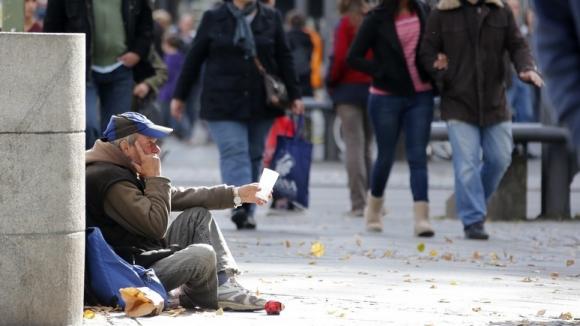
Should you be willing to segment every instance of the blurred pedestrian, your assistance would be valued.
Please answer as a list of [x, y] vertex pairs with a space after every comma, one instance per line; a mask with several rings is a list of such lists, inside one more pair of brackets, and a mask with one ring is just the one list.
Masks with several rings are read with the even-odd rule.
[[161, 88], [165, 85], [168, 79], [168, 68], [153, 46], [152, 46], [149, 52], [148, 60], [151, 64], [155, 71], [154, 75], [146, 77], [135, 74], [134, 78], [136, 83], [133, 89], [133, 101], [132, 110], [140, 113], [146, 116], [154, 122], [163, 124], [163, 113], [160, 106], [157, 102], [157, 98]]
[[[382, 232], [382, 215], [385, 189], [395, 157], [395, 150], [401, 131], [405, 132], [405, 148], [411, 176], [411, 190], [413, 198], [414, 224], [414, 235], [422, 237], [432, 237], [434, 233], [429, 221], [428, 177], [426, 148], [429, 140], [434, 107], [432, 86], [428, 75], [418, 63], [419, 46], [429, 9], [421, 0], [383, 0], [364, 20], [350, 49], [347, 60], [352, 67], [371, 75], [373, 79], [368, 102], [368, 109], [377, 144], [378, 154], [372, 172], [368, 197], [364, 214], [368, 231]], [[370, 61], [366, 56], [369, 49], [372, 49], [374, 58]]]
[[292, 10], [286, 15], [286, 19], [289, 30], [286, 35], [290, 49], [294, 62], [302, 96], [313, 96], [313, 89], [311, 83], [311, 61], [313, 49], [313, 44], [309, 34], [304, 31], [306, 20], [303, 14], [296, 10]]
[[[258, 60], [268, 73], [278, 76], [283, 80], [287, 89], [293, 113], [302, 114], [304, 109], [299, 90], [291, 54], [288, 48], [280, 14], [273, 9], [259, 2], [248, 0], [234, 0], [223, 3], [215, 9], [206, 11], [198, 28], [196, 36], [189, 51], [171, 103], [172, 114], [177, 119], [182, 118], [184, 104], [193, 84], [200, 76], [201, 66], [205, 61], [205, 76], [203, 80], [201, 118], [206, 119], [213, 139], [217, 144], [220, 154], [220, 168], [223, 182], [234, 185], [240, 185], [257, 181], [261, 173], [262, 156], [264, 151], [265, 139], [275, 117], [284, 115], [284, 109], [267, 105], [265, 86], [256, 62]], [[239, 229], [253, 229], [257, 226], [254, 217], [255, 205], [245, 204], [232, 211], [231, 219]]]
[[536, 71], [530, 50], [518, 27], [510, 8], [502, 0], [441, 0], [429, 17], [421, 49], [421, 62], [436, 80], [441, 96], [442, 118], [447, 121], [450, 141], [452, 146], [455, 178], [455, 193], [457, 214], [462, 220], [467, 239], [478, 239], [487, 240], [489, 236], [484, 227], [487, 210], [486, 205], [489, 198], [493, 194], [510, 163], [513, 146], [510, 111], [506, 104], [505, 85], [506, 71], [504, 63], [504, 53], [508, 54], [521, 80], [540, 86], [544, 83]]
[[37, 5], [37, 0], [25, 0], [24, 15], [24, 30], [27, 32], [31, 32], [38, 33], [42, 32], [42, 26], [36, 17]]
[[576, 1], [550, 0], [534, 0], [538, 25], [536, 29], [536, 43], [538, 59], [542, 70], [546, 77], [548, 93], [559, 123], [566, 125], [571, 130], [572, 140], [578, 155], [578, 162], [580, 162], [580, 38], [580, 2]]
[[[369, 74], [355, 70], [348, 66], [346, 61], [347, 53], [368, 10], [368, 6], [364, 0], [340, 0], [338, 6], [341, 17], [335, 30], [333, 51], [331, 55], [332, 59], [330, 64], [327, 84], [337, 113], [342, 123], [342, 134], [346, 147], [346, 168], [348, 176], [348, 182], [350, 193], [350, 208], [349, 215], [355, 217], [362, 217], [366, 202], [367, 193], [369, 189], [369, 177], [371, 172], [372, 158], [372, 129], [367, 109], [367, 103], [371, 78]], [[372, 60], [372, 51], [368, 50], [365, 55], [366, 60]]]
[[125, 112], [131, 105], [134, 83], [134, 72], [144, 79], [155, 74], [154, 69], [148, 60], [149, 51], [153, 43], [153, 25], [150, 5], [148, 0], [73, 1], [59, 0], [49, 0], [44, 25], [44, 32], [63, 33], [82, 33], [86, 35], [86, 137], [86, 148], [90, 147], [106, 127], [109, 117], [115, 114]]
[[[535, 120], [532, 104], [533, 97], [532, 86], [519, 79], [517, 72], [513, 68], [508, 59], [508, 82], [507, 95], [508, 103], [512, 110], [513, 117], [512, 121], [517, 122], [534, 122]], [[524, 21], [521, 10], [520, 0], [509, 0], [507, 1], [513, 13], [523, 38], [527, 38], [528, 30], [527, 26]]]

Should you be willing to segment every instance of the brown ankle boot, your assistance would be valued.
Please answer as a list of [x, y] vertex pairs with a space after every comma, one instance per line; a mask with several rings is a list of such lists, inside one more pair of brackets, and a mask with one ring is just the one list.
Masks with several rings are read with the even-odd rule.
[[414, 203], [414, 221], [415, 219], [414, 230], [415, 236], [424, 237], [430, 237], [434, 236], [434, 231], [429, 221], [429, 205], [427, 201], [418, 201]]
[[383, 199], [381, 196], [380, 198], [372, 196], [370, 191], [367, 196], [367, 204], [364, 211], [364, 216], [366, 223], [366, 227], [367, 231], [376, 232], [382, 232], [383, 228], [382, 219]]

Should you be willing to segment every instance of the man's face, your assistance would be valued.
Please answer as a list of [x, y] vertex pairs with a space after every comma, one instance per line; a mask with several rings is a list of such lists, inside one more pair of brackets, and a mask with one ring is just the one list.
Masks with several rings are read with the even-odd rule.
[[143, 151], [144, 155], [155, 154], [160, 154], [160, 147], [156, 144], [158, 139], [138, 134], [136, 133], [135, 144], [131, 145], [124, 141], [121, 147], [124, 153], [133, 161], [138, 164], [142, 163], [138, 152], [136, 146], [138, 142]]

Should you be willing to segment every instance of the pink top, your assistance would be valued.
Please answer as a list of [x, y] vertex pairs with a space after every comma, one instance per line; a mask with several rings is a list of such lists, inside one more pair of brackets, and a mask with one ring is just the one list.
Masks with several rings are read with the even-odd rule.
[[[407, 13], [397, 16], [395, 21], [396, 29], [403, 51], [409, 72], [416, 92], [421, 92], [431, 90], [432, 86], [427, 82], [423, 82], [420, 77], [416, 65], [416, 48], [417, 48], [420, 36], [420, 22], [418, 16], [414, 13]], [[371, 86], [370, 91], [371, 94], [380, 95], [390, 95], [390, 93], [382, 89]]]

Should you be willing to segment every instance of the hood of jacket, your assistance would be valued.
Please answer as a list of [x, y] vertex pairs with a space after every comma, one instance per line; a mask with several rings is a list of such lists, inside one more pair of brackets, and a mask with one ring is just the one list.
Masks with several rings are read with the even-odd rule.
[[[437, 5], [437, 9], [444, 11], [447, 10], [453, 10], [458, 8], [462, 6], [461, 0], [440, 0], [438, 4]], [[500, 0], [485, 0], [485, 3], [497, 6], [501, 8], [504, 7], [504, 3]], [[473, 2], [478, 2], [475, 0], [468, 0], [466, 1]]]
[[116, 146], [111, 143], [97, 140], [92, 148], [86, 151], [85, 160], [86, 165], [97, 162], [104, 162], [114, 164], [129, 169], [134, 172], [135, 172], [130, 159]]

